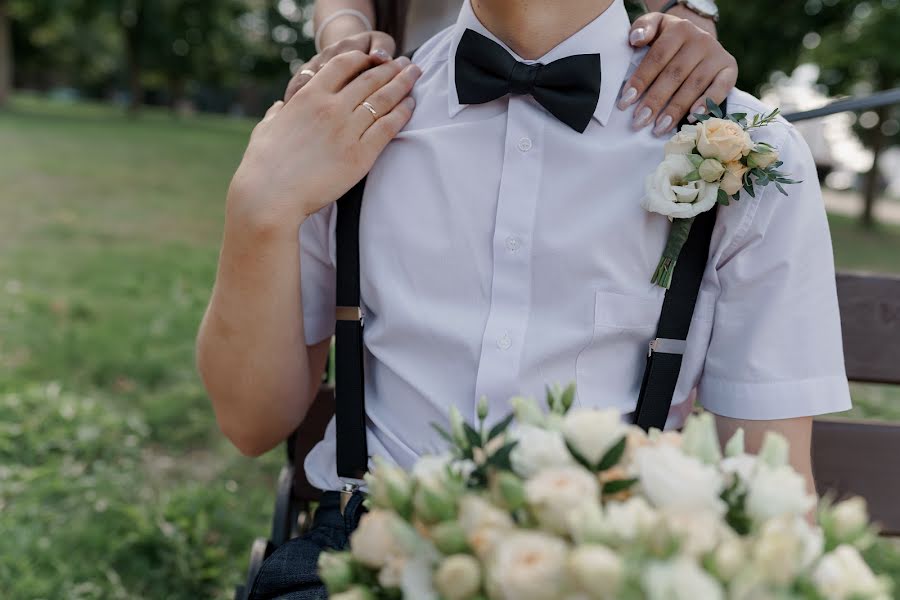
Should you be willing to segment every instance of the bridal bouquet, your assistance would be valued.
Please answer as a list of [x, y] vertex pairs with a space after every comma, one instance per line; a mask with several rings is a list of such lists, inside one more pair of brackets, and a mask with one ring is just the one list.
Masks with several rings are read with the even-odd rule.
[[469, 425], [454, 411], [449, 432], [441, 431], [451, 447], [447, 454], [421, 457], [410, 473], [381, 461], [367, 478], [369, 511], [351, 537], [351, 551], [322, 554], [319, 573], [334, 600], [410, 599], [415, 600], [682, 600], [888, 600], [892, 595], [887, 581], [874, 575], [858, 552], [875, 539], [862, 499], [820, 505], [817, 527], [805, 518], [816, 502], [807, 493], [803, 478], [788, 466], [788, 442], [776, 435], [768, 435], [758, 456], [746, 454], [741, 431], [727, 443], [723, 458], [711, 414], [691, 417], [682, 434], [644, 431], [623, 423], [617, 411], [573, 408], [574, 388], [549, 392], [549, 413], [528, 399], [513, 399], [514, 414], [488, 429], [486, 404], [479, 404], [477, 428]]
[[777, 170], [782, 164], [776, 148], [763, 142], [754, 142], [749, 134], [751, 130], [769, 125], [779, 114], [778, 108], [765, 115], [754, 115], [749, 121], [746, 113], [725, 114], [713, 101], [707, 100], [708, 114], [694, 114], [698, 121], [696, 125], [683, 125], [665, 145], [665, 159], [646, 180], [642, 206], [645, 210], [667, 216], [672, 222], [672, 228], [662, 257], [651, 282], [669, 289], [679, 254], [687, 239], [695, 217], [714, 208], [716, 204], [729, 205], [731, 200], [739, 200], [742, 189], [753, 198], [756, 188], [773, 184], [782, 194], [787, 195], [782, 184], [798, 183]]

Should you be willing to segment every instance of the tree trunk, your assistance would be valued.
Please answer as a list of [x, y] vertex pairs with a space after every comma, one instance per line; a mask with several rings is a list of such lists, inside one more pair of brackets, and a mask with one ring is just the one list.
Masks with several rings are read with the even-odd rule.
[[12, 81], [13, 63], [11, 33], [11, 29], [8, 12], [8, 4], [7, 0], [0, 0], [0, 108], [6, 105], [12, 90]]
[[120, 20], [122, 24], [126, 58], [128, 84], [130, 96], [128, 108], [129, 115], [134, 116], [138, 114], [143, 103], [144, 93], [141, 81], [142, 73], [142, 60], [141, 52], [144, 24], [144, 5], [141, 0], [130, 3], [130, 9], [127, 13], [124, 9], [120, 11]]
[[[875, 227], [874, 207], [878, 197], [880, 181], [879, 159], [886, 144], [886, 137], [876, 128], [871, 131], [871, 142], [869, 146], [873, 154], [873, 164], [869, 171], [865, 174], [862, 188], [864, 204], [862, 216], [862, 226], [870, 230]], [[887, 117], [887, 107], [882, 107], [876, 110], [879, 118], [879, 126]]]

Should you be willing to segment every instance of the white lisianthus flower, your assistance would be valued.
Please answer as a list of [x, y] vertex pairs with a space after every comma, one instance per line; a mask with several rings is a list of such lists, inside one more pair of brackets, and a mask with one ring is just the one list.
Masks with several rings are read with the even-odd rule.
[[779, 585], [785, 585], [793, 581], [801, 572], [809, 567], [820, 556], [824, 546], [824, 540], [820, 530], [812, 527], [802, 517], [785, 517], [768, 521], [762, 526], [753, 543], [751, 560], [758, 572], [766, 581]]
[[363, 515], [357, 528], [351, 535], [351, 553], [356, 560], [364, 565], [377, 569], [382, 569], [391, 559], [406, 556], [406, 549], [402, 540], [398, 538], [397, 533], [399, 526], [405, 525], [397, 514], [383, 509], [375, 509]]
[[598, 501], [600, 493], [599, 482], [594, 475], [579, 465], [545, 468], [525, 483], [525, 491], [526, 503], [540, 524], [545, 528], [559, 534], [566, 534], [569, 528], [567, 515], [583, 503]]
[[715, 159], [705, 159], [698, 168], [698, 172], [703, 180], [709, 183], [715, 183], [721, 178], [725, 171], [724, 165], [719, 161]]
[[647, 211], [664, 215], [671, 218], [690, 218], [707, 211], [713, 207], [717, 201], [718, 185], [705, 182], [701, 179], [689, 182], [685, 178], [696, 169], [684, 154], [672, 154], [667, 156], [654, 172], [647, 176], [645, 182], [645, 194], [640, 205]]
[[834, 534], [842, 541], [848, 541], [862, 533], [868, 526], [869, 520], [866, 502], [862, 497], [854, 497], [835, 504], [831, 509], [831, 516], [834, 526]]
[[639, 449], [636, 453], [635, 464], [643, 491], [652, 504], [658, 508], [691, 511], [708, 511], [718, 514], [723, 514], [726, 507], [720, 496], [723, 489], [723, 479], [715, 467], [707, 465], [692, 457], [685, 455], [680, 449], [667, 445], [659, 445]]
[[681, 556], [669, 562], [659, 562], [653, 563], [645, 570], [642, 583], [648, 600], [723, 600], [725, 596], [721, 585], [710, 575], [701, 569], [694, 561], [687, 557]]
[[526, 478], [534, 475], [541, 470], [548, 468], [577, 464], [566, 446], [564, 438], [560, 432], [541, 428], [533, 425], [524, 424], [510, 430], [511, 438], [518, 441], [511, 453], [510, 458], [513, 470], [519, 475]]
[[713, 565], [719, 577], [725, 580], [732, 580], [745, 566], [745, 562], [747, 559], [747, 550], [743, 541], [737, 537], [731, 537], [720, 544], [715, 550], [713, 554]]
[[863, 600], [888, 599], [888, 593], [886, 583], [876, 577], [860, 555], [856, 548], [848, 545], [842, 545], [822, 558], [813, 573], [812, 579], [819, 593], [828, 600]]
[[735, 477], [748, 486], [758, 465], [758, 460], [756, 456], [748, 454], [741, 454], [723, 459], [719, 465], [722, 472], [728, 476], [731, 482]]
[[602, 410], [581, 408], [569, 411], [563, 422], [562, 433], [567, 443], [592, 466], [597, 466], [606, 453], [626, 436], [629, 426], [623, 422], [620, 412], [615, 409], [608, 409]]
[[434, 585], [444, 600], [469, 600], [479, 592], [482, 578], [481, 567], [477, 559], [468, 554], [455, 554], [446, 558], [436, 571], [434, 575]]
[[746, 504], [747, 513], [757, 523], [783, 516], [797, 516], [805, 514], [815, 505], [815, 498], [807, 492], [805, 479], [788, 465], [773, 468], [759, 462], [749, 483]]
[[665, 143], [664, 150], [665, 154], [680, 154], [684, 155], [692, 153], [696, 145], [698, 134], [698, 130], [696, 125], [686, 125], [673, 135], [669, 141]]
[[719, 513], [704, 511], [691, 512], [681, 510], [671, 513], [663, 513], [661, 524], [667, 533], [679, 542], [679, 550], [681, 554], [698, 559], [702, 556], [711, 552], [729, 535]]
[[494, 558], [489, 568], [488, 583], [491, 598], [495, 600], [552, 600], [560, 597], [560, 592], [565, 589], [568, 577], [567, 570], [569, 547], [562, 539], [539, 531], [529, 530], [517, 530], [500, 541], [495, 551]]
[[754, 146], [753, 142], [748, 133], [738, 124], [728, 119], [710, 118], [698, 124], [697, 149], [704, 158], [713, 158], [725, 163], [736, 161], [750, 153]]
[[721, 189], [731, 196], [739, 192], [743, 187], [743, 177], [749, 169], [744, 165], [738, 161], [733, 161], [725, 164], [726, 170], [719, 184]]
[[578, 543], [600, 543], [617, 547], [629, 545], [645, 540], [660, 526], [660, 515], [640, 496], [634, 496], [623, 502], [608, 502], [602, 507], [596, 502], [584, 503], [569, 514], [569, 534]]
[[599, 600], [613, 600], [618, 597], [618, 593], [624, 577], [624, 565], [622, 560], [615, 552], [603, 545], [590, 544], [576, 547], [569, 556], [568, 565], [569, 572], [574, 580], [577, 588], [588, 598]]

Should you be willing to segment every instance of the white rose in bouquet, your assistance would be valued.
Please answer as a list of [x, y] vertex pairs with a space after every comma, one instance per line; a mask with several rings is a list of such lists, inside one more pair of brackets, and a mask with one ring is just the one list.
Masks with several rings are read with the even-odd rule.
[[679, 131], [675, 133], [665, 145], [664, 150], [665, 154], [691, 154], [697, 144], [698, 129], [696, 125], [686, 125], [681, 127]]
[[515, 529], [515, 524], [509, 513], [497, 507], [484, 498], [473, 494], [465, 495], [460, 501], [458, 519], [469, 544], [479, 558], [484, 561], [488, 560], [493, 553], [497, 543], [511, 531]]
[[685, 557], [678, 557], [670, 561], [651, 563], [646, 570], [642, 581], [647, 600], [724, 600], [724, 594], [722, 587], [712, 576], [707, 573], [692, 559]]
[[588, 598], [598, 600], [614, 600], [617, 596], [625, 574], [625, 567], [622, 558], [605, 545], [590, 544], [577, 547], [570, 553], [568, 568], [578, 590]]
[[876, 577], [855, 548], [848, 545], [843, 545], [822, 557], [813, 574], [813, 580], [819, 593], [828, 600], [889, 600], [887, 582]]
[[538, 531], [530, 530], [518, 530], [505, 537], [497, 546], [489, 569], [488, 586], [492, 600], [559, 600], [567, 587], [568, 572], [567, 568], [569, 548], [565, 541], [558, 537]]
[[869, 525], [869, 517], [865, 499], [858, 497], [845, 500], [834, 505], [831, 511], [831, 515], [834, 527], [834, 533], [841, 541], [848, 541], [858, 537], [868, 529]]
[[435, 587], [444, 600], [468, 600], [474, 597], [480, 591], [482, 579], [481, 566], [475, 557], [465, 554], [456, 554], [446, 558], [435, 573], [434, 578]]
[[684, 454], [680, 449], [667, 445], [642, 447], [635, 454], [635, 465], [643, 492], [653, 505], [659, 508], [692, 511], [708, 511], [721, 515], [726, 507], [720, 496], [723, 489], [723, 479], [716, 468]]
[[518, 441], [510, 456], [513, 470], [519, 475], [526, 478], [531, 477], [543, 469], [576, 464], [575, 460], [567, 449], [563, 435], [559, 431], [545, 429], [532, 425], [525, 424], [517, 427], [510, 432], [513, 440]]
[[780, 585], [784, 585], [792, 581], [804, 570], [808, 568], [822, 553], [824, 541], [820, 531], [810, 525], [801, 517], [784, 517], [779, 519], [772, 519], [764, 524], [753, 541], [751, 560], [756, 570], [765, 581]]
[[713, 551], [722, 541], [733, 535], [722, 520], [721, 515], [715, 512], [702, 511], [692, 512], [678, 510], [670, 514], [663, 512], [660, 520], [666, 533], [679, 542], [679, 552], [690, 557], [698, 558]]
[[640, 496], [634, 496], [623, 502], [611, 502], [602, 507], [596, 502], [585, 503], [569, 513], [569, 534], [578, 543], [607, 544], [617, 548], [630, 544], [640, 543], [648, 539], [659, 527], [661, 516]]
[[569, 446], [591, 465], [596, 466], [611, 448], [621, 441], [626, 435], [628, 431], [628, 425], [622, 421], [621, 413], [615, 409], [598, 410], [594, 409], [573, 409], [568, 412], [563, 422], [562, 433]]
[[688, 182], [687, 177], [696, 169], [684, 154], [669, 154], [652, 174], [648, 175], [645, 181], [645, 194], [640, 205], [647, 211], [679, 219], [692, 218], [712, 208], [717, 201], [718, 187], [715, 183], [709, 183], [701, 179]]
[[374, 568], [379, 569], [385, 566], [393, 559], [406, 556], [407, 548], [398, 533], [401, 528], [409, 527], [396, 513], [382, 509], [375, 509], [363, 515], [357, 528], [352, 534], [350, 539], [352, 556], [363, 565]]
[[568, 514], [584, 503], [598, 501], [600, 492], [599, 484], [595, 476], [581, 466], [571, 465], [544, 469], [525, 483], [525, 499], [530, 509], [542, 527], [559, 534], [565, 534], [568, 530]]
[[756, 522], [760, 522], [786, 515], [792, 516], [806, 514], [815, 504], [815, 498], [807, 492], [806, 480], [788, 465], [774, 468], [760, 462], [754, 471], [753, 475], [749, 482], [749, 490], [746, 506], [747, 512]]

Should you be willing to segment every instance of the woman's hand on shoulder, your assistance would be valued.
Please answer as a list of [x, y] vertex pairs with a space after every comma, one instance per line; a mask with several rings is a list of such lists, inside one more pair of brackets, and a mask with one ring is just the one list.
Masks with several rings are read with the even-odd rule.
[[631, 30], [630, 40], [633, 47], [651, 46], [637, 69], [624, 85], [618, 105], [623, 110], [634, 105], [633, 122], [637, 130], [651, 124], [656, 135], [668, 134], [686, 115], [704, 111], [707, 97], [718, 103], [722, 102], [735, 85], [738, 73], [737, 62], [715, 37], [688, 20], [662, 13], [649, 13], [635, 20]]
[[366, 175], [383, 149], [407, 123], [412, 114], [414, 103], [410, 93], [422, 70], [404, 57], [392, 60], [355, 50], [336, 55], [300, 90], [287, 102], [277, 101], [253, 131], [245, 154], [229, 188], [227, 216], [257, 229], [287, 231], [296, 234], [296, 228], [308, 216], [335, 201]]
[[377, 31], [365, 31], [342, 39], [326, 47], [304, 64], [302, 68], [291, 78], [285, 92], [284, 101], [287, 102], [312, 79], [313, 74], [317, 72], [334, 57], [352, 51], [357, 51], [375, 56], [386, 61], [391, 59], [396, 54], [396, 43], [390, 35]]

